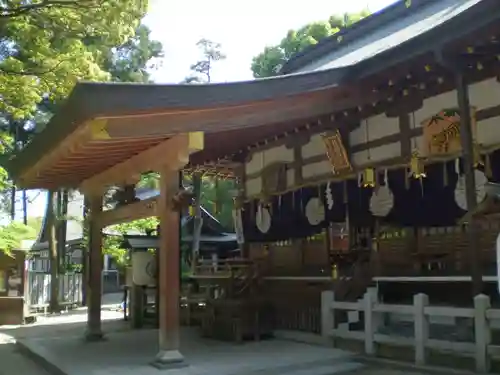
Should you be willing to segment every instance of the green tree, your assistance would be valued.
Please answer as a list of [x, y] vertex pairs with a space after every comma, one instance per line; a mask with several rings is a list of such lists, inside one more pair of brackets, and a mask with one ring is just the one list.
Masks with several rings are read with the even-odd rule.
[[111, 256], [115, 261], [117, 266], [122, 270], [125, 266], [129, 265], [128, 250], [123, 247], [123, 236], [132, 233], [145, 235], [157, 230], [156, 229], [159, 223], [158, 219], [156, 217], [152, 217], [133, 221], [133, 222], [116, 225], [109, 227], [108, 230], [111, 235], [105, 236], [103, 242], [103, 252], [106, 254]]
[[220, 180], [212, 177], [206, 177], [202, 179], [202, 186], [201, 205], [213, 214], [227, 230], [233, 230], [233, 224], [232, 211], [233, 207], [233, 192], [235, 188], [235, 184], [233, 180], [229, 179]]
[[351, 14], [344, 14], [343, 16], [333, 15], [326, 21], [314, 22], [306, 25], [297, 30], [290, 30], [278, 45], [265, 47], [263, 52], [253, 58], [251, 66], [252, 71], [255, 78], [263, 78], [278, 75], [282, 67], [291, 57], [309, 46], [317, 44], [321, 40], [330, 36], [336, 33], [341, 29], [347, 27], [369, 15], [369, 10], [364, 10], [360, 12]]
[[[56, 105], [66, 97], [78, 80], [104, 81], [115, 79], [115, 75], [123, 73], [124, 67], [116, 65], [116, 69], [111, 72], [106, 70], [110, 65], [110, 58], [115, 57], [112, 62], [124, 62], [124, 58], [116, 57], [112, 51], [122, 52], [127, 50], [126, 42], [133, 39], [132, 46], [137, 49], [143, 46], [144, 35], [149, 35], [147, 29], [140, 29], [138, 35], [134, 37], [134, 33], [147, 9], [148, 0], [33, 0], [29, 1], [7, 0], [0, 3], [1, 20], [0, 53], [0, 94], [2, 98], [0, 102], [0, 153], [5, 158], [14, 151], [18, 140], [23, 144], [28, 142], [31, 135], [43, 129]], [[0, 190], [2, 190], [2, 202], [6, 201], [6, 191], [11, 189], [4, 169], [0, 168]], [[132, 55], [138, 61], [150, 52]], [[155, 54], [157, 50], [155, 45], [151, 53]]]
[[163, 47], [161, 42], [151, 39], [150, 30], [146, 25], [141, 24], [136, 30], [135, 34], [123, 44], [115, 48], [108, 50], [106, 56], [102, 65], [104, 70], [108, 72], [111, 76], [111, 80], [119, 82], [128, 82], [147, 83], [151, 82], [149, 71], [158, 67], [161, 57], [163, 57]]
[[221, 44], [212, 41], [204, 38], [197, 42], [197, 46], [200, 50], [202, 55], [202, 59], [190, 66], [192, 74], [184, 79], [183, 83], [211, 83], [211, 74], [214, 62], [226, 59], [226, 55], [222, 52], [222, 48]]
[[[147, 0], [107, 0], [57, 1], [37, 0], [26, 2], [13, 0], [1, 2], [8, 8], [7, 17], [3, 17], [0, 45], [1, 60], [0, 65], [0, 92], [3, 99], [0, 103], [0, 111], [11, 114], [14, 118], [27, 118], [33, 115], [43, 98], [49, 98], [57, 102], [65, 97], [78, 80], [110, 80], [110, 74], [102, 68], [101, 64], [109, 48], [120, 46], [132, 36], [147, 8]], [[92, 43], [99, 40], [99, 44]]]
[[0, 227], [0, 252], [4, 252], [8, 254], [13, 250], [20, 247], [21, 241], [26, 240], [33, 240], [37, 238], [37, 233], [35, 229], [31, 227], [18, 222], [12, 222], [8, 224]]

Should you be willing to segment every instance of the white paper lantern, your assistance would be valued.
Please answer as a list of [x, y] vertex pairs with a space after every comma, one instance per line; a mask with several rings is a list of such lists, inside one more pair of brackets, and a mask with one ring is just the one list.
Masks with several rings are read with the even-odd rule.
[[264, 207], [261, 205], [259, 205], [256, 215], [256, 225], [260, 232], [262, 233], [266, 233], [269, 231], [271, 224], [271, 216], [268, 209]]
[[132, 253], [132, 276], [134, 284], [142, 286], [155, 285], [156, 264], [154, 254], [148, 251], [140, 251]]
[[373, 215], [377, 217], [386, 217], [390, 212], [394, 206], [394, 196], [388, 185], [387, 171], [385, 171], [384, 176], [384, 185], [380, 186], [374, 190], [370, 199], [370, 210]]
[[[465, 186], [465, 176], [463, 175], [458, 177], [458, 179], [454, 194], [457, 205], [463, 210], [467, 211], [466, 189]], [[487, 178], [485, 174], [478, 170], [473, 171], [475, 175], [476, 193], [476, 198], [478, 203], [481, 203], [485, 199], [486, 195], [486, 188]]]
[[325, 210], [324, 206], [322, 202], [319, 198], [311, 198], [306, 205], [305, 210], [305, 214], [308, 220], [311, 225], [317, 225], [324, 221], [325, 217]]

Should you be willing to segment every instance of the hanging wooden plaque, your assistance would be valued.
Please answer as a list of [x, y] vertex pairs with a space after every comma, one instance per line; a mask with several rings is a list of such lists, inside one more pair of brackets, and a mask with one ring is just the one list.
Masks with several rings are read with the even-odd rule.
[[349, 160], [348, 155], [341, 138], [340, 132], [337, 129], [334, 133], [330, 134], [322, 134], [322, 138], [326, 149], [326, 153], [334, 174], [340, 174], [352, 170], [352, 166]]
[[[460, 125], [459, 109], [453, 108], [451, 109], [445, 109], [430, 118], [425, 120], [421, 123], [423, 130], [423, 138], [424, 142], [421, 148], [421, 156], [428, 157], [426, 156], [452, 154], [461, 152]], [[473, 138], [476, 139], [476, 129], [475, 108], [471, 107], [471, 122]]]

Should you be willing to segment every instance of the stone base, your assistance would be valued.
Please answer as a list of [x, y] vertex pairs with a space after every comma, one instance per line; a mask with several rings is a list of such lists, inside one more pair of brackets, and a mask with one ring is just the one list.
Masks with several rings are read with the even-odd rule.
[[84, 337], [84, 341], [91, 343], [92, 342], [97, 342], [106, 341], [106, 339], [102, 331], [95, 332], [91, 331], [86, 331]]
[[151, 367], [152, 366], [160, 370], [167, 370], [188, 367], [188, 363], [185, 360], [182, 354], [177, 350], [170, 350], [168, 351], [160, 351], [155, 358], [151, 363]]

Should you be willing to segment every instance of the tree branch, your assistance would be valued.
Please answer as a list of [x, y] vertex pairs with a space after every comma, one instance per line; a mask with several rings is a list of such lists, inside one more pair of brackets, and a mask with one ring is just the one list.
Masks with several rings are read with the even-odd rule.
[[56, 7], [59, 8], [69, 8], [73, 9], [78, 8], [87, 8], [99, 6], [98, 5], [95, 0], [42, 0], [41, 2], [24, 5], [16, 6], [0, 6], [0, 18], [9, 18], [18, 17], [26, 14], [32, 12], [43, 9]]
[[69, 59], [64, 59], [60, 61], [51, 68], [46, 70], [41, 70], [37, 71], [35, 70], [24, 70], [20, 71], [12, 70], [0, 66], [0, 73], [6, 74], [8, 75], [29, 76], [36, 76], [38, 77], [56, 71], [59, 66], [66, 62], [72, 60], [68, 58]]

